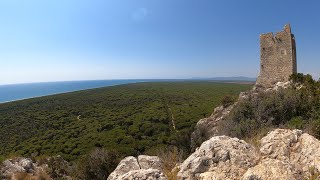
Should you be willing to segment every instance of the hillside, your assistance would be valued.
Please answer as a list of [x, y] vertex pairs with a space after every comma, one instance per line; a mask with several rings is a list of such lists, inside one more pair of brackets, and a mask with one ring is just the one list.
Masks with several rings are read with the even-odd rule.
[[[240, 94], [236, 102], [228, 105], [224, 104], [216, 108], [211, 116], [200, 120], [197, 124], [191, 138], [192, 143], [196, 147], [194, 152], [185, 159], [169, 158], [160, 154], [156, 156], [149, 156], [127, 157], [122, 160], [114, 171], [109, 175], [108, 180], [145, 178], [169, 180], [174, 179], [194, 180], [225, 179], [243, 179], [258, 180], [281, 179], [286, 180], [299, 179], [320, 179], [320, 143], [319, 139], [320, 131], [320, 81], [316, 81], [309, 75], [299, 74], [291, 75], [288, 82], [279, 82], [269, 89], [256, 86], [251, 90]], [[171, 157], [178, 157], [180, 153], [176, 151]], [[143, 165], [135, 168], [134, 163]]]
[[[132, 155], [138, 155], [168, 145], [174, 145], [188, 150], [190, 144], [189, 139], [194, 126], [199, 119], [210, 115], [214, 107], [218, 105], [224, 95], [229, 94], [237, 96], [240, 92], [250, 89], [252, 85], [238, 84], [228, 84], [208, 82], [160, 82], [158, 83], [141, 83], [115, 86], [75, 92], [0, 104], [0, 155], [18, 154], [26, 156], [53, 155], [61, 154], [64, 159], [71, 161], [75, 160], [95, 147], [101, 147], [117, 151], [121, 156]], [[176, 130], [172, 127], [174, 122]]]

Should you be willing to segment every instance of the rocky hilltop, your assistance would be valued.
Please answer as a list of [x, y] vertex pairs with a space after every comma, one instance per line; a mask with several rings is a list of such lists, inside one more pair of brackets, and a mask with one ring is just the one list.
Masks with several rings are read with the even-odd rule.
[[[257, 147], [237, 138], [233, 138], [226, 136], [216, 136], [206, 141], [192, 154], [182, 163], [177, 165], [178, 170], [177, 179], [199, 179], [203, 180], [222, 179], [220, 180], [229, 179], [257, 180], [266, 179], [283, 179], [287, 180], [298, 179], [308, 179], [316, 175], [320, 169], [320, 141], [308, 134], [304, 133], [300, 130], [275, 129], [260, 140], [260, 146]], [[160, 158], [149, 156], [139, 156], [138, 158], [130, 157], [123, 159], [114, 172], [109, 176], [108, 180], [119, 179], [168, 179], [164, 174]]]
[[[232, 179], [255, 180], [282, 179], [286, 180], [299, 179], [320, 179], [320, 141], [316, 138], [320, 138], [320, 100], [320, 81], [315, 81], [309, 76], [297, 75], [296, 81], [282, 83], [278, 83], [273, 87], [266, 89], [256, 87], [249, 91], [240, 94], [237, 102], [223, 104], [215, 109], [210, 117], [199, 120], [191, 137], [193, 153], [177, 163], [173, 159], [154, 156], [141, 155], [137, 157], [130, 156], [122, 159], [114, 171], [109, 175], [111, 171], [100, 179], [116, 180], [128, 179], [147, 180], [151, 179], [166, 180], [176, 179], [187, 180], [219, 180]], [[42, 169], [46, 169], [46, 163], [40, 166], [29, 159], [21, 158], [5, 160], [0, 167], [0, 173], [2, 179], [17, 179], [21, 174], [38, 177]], [[59, 171], [56, 177], [71, 178], [63, 171]], [[172, 161], [173, 166], [168, 166], [168, 161]], [[97, 159], [102, 159], [98, 153]], [[237, 132], [240, 136], [232, 134]], [[308, 128], [314, 129], [308, 132]], [[262, 130], [268, 130], [263, 134]]]
[[[269, 110], [270, 106], [265, 107], [260, 103], [261, 97], [265, 97], [269, 98], [269, 94], [273, 99], [267, 99], [269, 102], [284, 103], [293, 111], [299, 110], [301, 104], [304, 99], [298, 99], [301, 97], [299, 93], [309, 92], [310, 87], [300, 84], [294, 84], [291, 82], [279, 82], [273, 87], [266, 89], [254, 88], [250, 91], [241, 93], [237, 102], [227, 106], [220, 106], [216, 108], [211, 116], [200, 120], [197, 124], [191, 138], [191, 144], [194, 149], [193, 153], [181, 163], [178, 163], [171, 171], [170, 177], [166, 176], [163, 166], [159, 165], [155, 168], [149, 168], [131, 169], [136, 161], [128, 161], [127, 158], [122, 161], [114, 172], [109, 177], [109, 179], [116, 179], [113, 177], [131, 177], [119, 179], [157, 179], [210, 180], [241, 179], [245, 180], [282, 179], [286, 180], [299, 179], [315, 179], [319, 178], [320, 172], [320, 141], [313, 136], [298, 129], [293, 130], [280, 128], [276, 128], [270, 131], [256, 142], [252, 144], [240, 139], [224, 135], [219, 128], [220, 124], [225, 122], [235, 109], [239, 107], [242, 101], [253, 102], [254, 106], [249, 109], [260, 107], [258, 115], [267, 110], [267, 120], [276, 123], [277, 117]], [[161, 160], [155, 157], [144, 156], [151, 159], [148, 164], [161, 164]], [[292, 101], [292, 97], [298, 97], [296, 102]], [[299, 105], [289, 106], [291, 102]], [[288, 98], [280, 99], [287, 96], [286, 92], [289, 94]], [[175, 178], [172, 178], [172, 173], [175, 173]], [[293, 118], [295, 123], [300, 122]], [[243, 113], [243, 109], [240, 109], [240, 113]], [[267, 105], [275, 105], [271, 103]], [[259, 115], [255, 117], [261, 118]]]

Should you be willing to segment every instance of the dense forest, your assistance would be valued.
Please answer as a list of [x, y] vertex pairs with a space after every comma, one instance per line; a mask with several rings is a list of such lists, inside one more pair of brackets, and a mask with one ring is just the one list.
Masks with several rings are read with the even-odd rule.
[[156, 83], [139, 83], [87, 90], [36, 98], [1, 104], [0, 105], [0, 156], [21, 155], [25, 156], [58, 155], [69, 161], [74, 161], [96, 147], [102, 147], [109, 150], [115, 150], [123, 156], [130, 155], [137, 155], [167, 146], [174, 146], [188, 150], [189, 146], [189, 136], [194, 126], [199, 119], [210, 115], [225, 95], [238, 96], [239, 92], [249, 90], [253, 85], [206, 82], [158, 82]]

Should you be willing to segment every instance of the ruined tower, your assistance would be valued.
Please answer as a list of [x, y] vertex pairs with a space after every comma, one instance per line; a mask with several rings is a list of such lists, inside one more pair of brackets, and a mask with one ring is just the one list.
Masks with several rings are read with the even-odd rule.
[[289, 24], [285, 25], [285, 26], [283, 31], [278, 32], [274, 35], [273, 33], [261, 34], [260, 37], [260, 72], [257, 80], [256, 85], [264, 87], [270, 87], [278, 82], [283, 82], [288, 81], [290, 75], [297, 72], [296, 51], [295, 37], [291, 32], [291, 28]]

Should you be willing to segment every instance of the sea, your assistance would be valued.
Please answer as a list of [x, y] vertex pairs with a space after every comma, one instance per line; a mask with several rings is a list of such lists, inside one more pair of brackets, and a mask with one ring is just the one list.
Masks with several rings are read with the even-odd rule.
[[0, 85], [0, 103], [2, 103], [14, 101], [31, 98], [44, 96], [57, 94], [76, 91], [97, 88], [111, 86], [125, 84], [141, 82], [146, 82], [161, 81], [159, 80], [142, 80], [137, 79], [135, 80], [101, 80], [79, 81], [53, 82], [32, 83], [20, 84], [4, 85]]
[[31, 98], [44, 96], [64, 93], [96, 88], [112, 86], [124, 84], [143, 82], [166, 82], [189, 81], [203, 81], [224, 82], [253, 83], [255, 79], [251, 79], [246, 77], [221, 77], [219, 78], [202, 78], [180, 79], [140, 79], [118, 80], [98, 80], [76, 81], [54, 82], [28, 83], [24, 84], [20, 84], [0, 85], [0, 104], [3, 103]]

